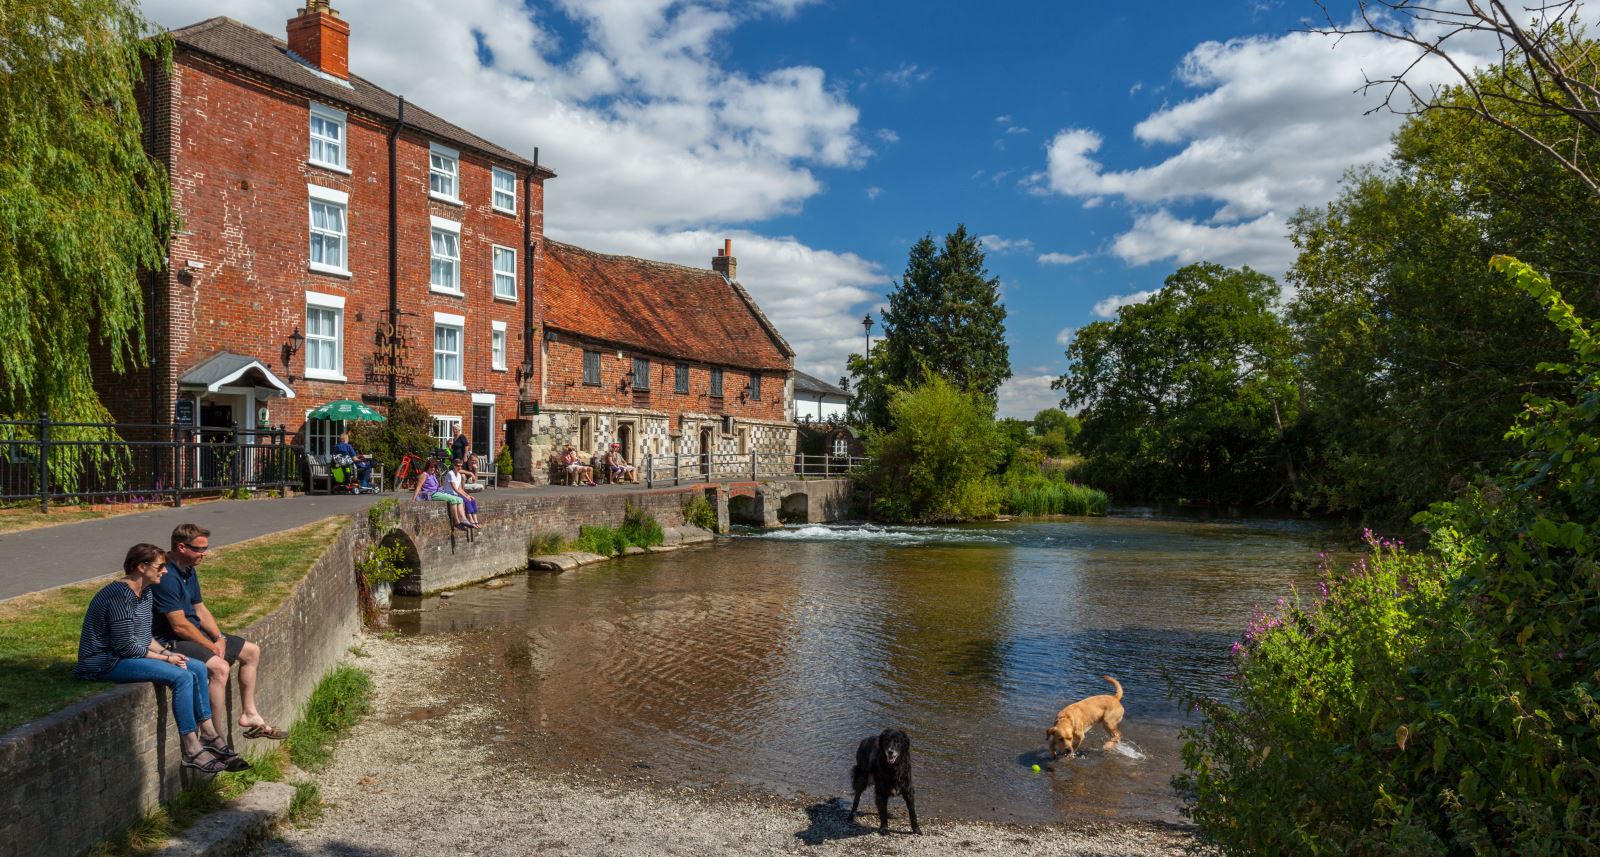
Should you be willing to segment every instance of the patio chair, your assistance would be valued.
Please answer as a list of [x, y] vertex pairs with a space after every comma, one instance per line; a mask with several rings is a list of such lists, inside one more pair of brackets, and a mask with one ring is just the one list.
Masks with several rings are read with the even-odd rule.
[[478, 482], [487, 487], [493, 487], [498, 489], [498, 473], [487, 455], [477, 454], [475, 458], [475, 464]]

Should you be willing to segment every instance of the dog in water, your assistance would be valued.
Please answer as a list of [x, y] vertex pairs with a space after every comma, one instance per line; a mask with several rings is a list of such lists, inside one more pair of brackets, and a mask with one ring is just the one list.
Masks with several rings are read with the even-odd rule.
[[866, 738], [859, 745], [852, 773], [854, 796], [850, 817], [852, 822], [856, 816], [861, 796], [869, 783], [873, 786], [880, 825], [879, 834], [888, 834], [888, 799], [897, 793], [906, 803], [912, 834], [921, 834], [914, 805], [914, 794], [911, 771], [910, 742], [905, 732], [897, 729], [886, 729], [878, 735]]
[[1117, 680], [1109, 676], [1101, 676], [1115, 687], [1115, 695], [1104, 694], [1091, 696], [1069, 705], [1060, 711], [1055, 725], [1045, 730], [1053, 761], [1064, 749], [1069, 756], [1075, 755], [1087, 732], [1097, 723], [1102, 724], [1111, 736], [1101, 749], [1109, 749], [1122, 739], [1118, 727], [1124, 715], [1124, 709], [1120, 701], [1123, 697], [1123, 689]]

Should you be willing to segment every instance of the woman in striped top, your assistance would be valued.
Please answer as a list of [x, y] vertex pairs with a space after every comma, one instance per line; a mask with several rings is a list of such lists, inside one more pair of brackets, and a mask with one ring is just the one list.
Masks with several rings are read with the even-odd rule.
[[83, 621], [75, 676], [83, 679], [127, 683], [148, 681], [172, 688], [174, 714], [179, 730], [183, 756], [182, 765], [209, 774], [249, 767], [222, 739], [212, 723], [208, 695], [208, 678], [205, 664], [164, 648], [152, 638], [152, 588], [166, 572], [166, 553], [152, 544], [140, 544], [130, 548], [123, 563], [124, 577], [105, 586], [90, 602]]

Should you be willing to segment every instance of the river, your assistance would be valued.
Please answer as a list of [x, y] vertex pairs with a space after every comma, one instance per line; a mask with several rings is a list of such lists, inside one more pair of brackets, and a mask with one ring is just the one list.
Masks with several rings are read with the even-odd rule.
[[[934, 816], [1026, 823], [1103, 820], [1180, 822], [1170, 779], [1182, 769], [1180, 727], [1189, 722], [1170, 689], [1226, 697], [1228, 650], [1253, 608], [1315, 585], [1317, 553], [1336, 533], [1309, 523], [1277, 520], [1196, 520], [1125, 509], [1115, 517], [1059, 519], [937, 528], [815, 525], [737, 535], [711, 546], [621, 559], [559, 574], [536, 573], [440, 598], [397, 600], [391, 623], [403, 633], [455, 635], [466, 643], [459, 673], [463, 699], [496, 707], [499, 724], [487, 738], [534, 767], [629, 774], [661, 784], [752, 792], [786, 798], [846, 795], [855, 743], [889, 725], [911, 734], [920, 812]], [[1050, 760], [1043, 733], [1066, 702], [1111, 690], [1101, 675], [1115, 676], [1125, 688], [1124, 744], [1105, 752], [1098, 727], [1078, 758]]]

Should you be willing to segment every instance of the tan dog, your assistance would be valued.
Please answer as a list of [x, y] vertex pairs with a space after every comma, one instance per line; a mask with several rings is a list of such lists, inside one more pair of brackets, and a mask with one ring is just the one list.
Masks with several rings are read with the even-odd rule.
[[1109, 676], [1102, 676], [1116, 688], [1115, 696], [1106, 694], [1091, 696], [1069, 705], [1059, 712], [1055, 725], [1045, 730], [1053, 761], [1064, 748], [1070, 755], [1075, 755], [1087, 732], [1097, 723], [1103, 724], [1112, 737], [1103, 745], [1103, 749], [1109, 749], [1122, 739], [1118, 727], [1124, 715], [1124, 709], [1120, 701], [1124, 695], [1120, 682]]

